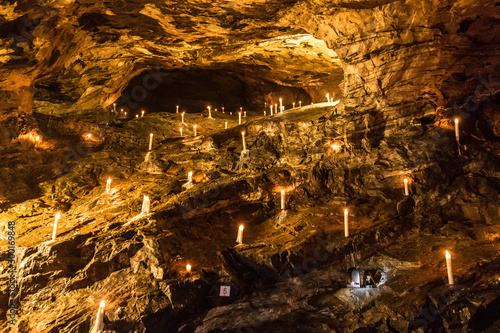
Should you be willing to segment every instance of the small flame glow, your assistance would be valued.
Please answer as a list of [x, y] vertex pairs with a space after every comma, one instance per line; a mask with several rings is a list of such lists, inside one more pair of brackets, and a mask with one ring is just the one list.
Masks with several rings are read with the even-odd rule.
[[451, 258], [451, 256], [449, 252], [447, 250], [446, 253], [446, 258], [449, 259]]
[[103, 308], [105, 307], [105, 302], [103, 299], [100, 303], [100, 307]]

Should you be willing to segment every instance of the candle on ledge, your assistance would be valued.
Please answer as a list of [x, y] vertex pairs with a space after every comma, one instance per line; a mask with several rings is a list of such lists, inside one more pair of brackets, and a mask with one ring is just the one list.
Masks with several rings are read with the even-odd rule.
[[246, 112], [247, 111], [244, 111], [244, 115], [242, 116], [247, 117]]
[[281, 110], [283, 106], [282, 102], [283, 102], [282, 98], [279, 99], [280, 106], [280, 110]]
[[294, 109], [295, 107], [295, 102], [292, 103], [293, 107]]
[[148, 196], [144, 195], [142, 209], [142, 214], [149, 214], [150, 210], [150, 200]]
[[104, 329], [104, 325], [103, 320], [104, 314], [105, 302], [104, 300], [100, 302], [100, 303], [96, 318], [94, 326], [91, 332], [92, 333], [98, 333], [103, 331]]
[[211, 107], [210, 106], [206, 107], [208, 108], [209, 116], [209, 118], [212, 118], [211, 111]]
[[178, 113], [179, 109], [179, 105], [176, 105], [176, 113]]
[[273, 105], [270, 105], [270, 115], [273, 116]]
[[299, 107], [301, 107], [301, 101], [299, 101]]
[[181, 116], [182, 122], [183, 125], [184, 123], [184, 118], [185, 112], [182, 112]]
[[222, 112], [225, 113], [224, 107], [222, 107]]
[[446, 259], [447, 270], [448, 278], [448, 282], [450, 285], [454, 285], [454, 279], [452, 269], [451, 255], [450, 254], [447, 250], [445, 255]]
[[55, 216], [53, 231], [52, 237], [52, 241], [54, 241], [56, 237], [56, 236], [58, 221], [60, 218], [61, 214], [58, 212]]
[[240, 108], [240, 112], [242, 112], [243, 111], [241, 106]]
[[153, 138], [153, 133], [150, 133], [149, 149], [151, 152], [152, 148]]
[[[141, 117], [143, 117], [145, 112], [143, 109], [141, 112]], [[125, 115], [126, 115], [126, 114], [125, 113]]]
[[278, 114], [279, 110], [278, 112], [278, 105], [279, 104], [275, 103], [275, 114]]
[[113, 107], [115, 114], [116, 112], [116, 103], [113, 103]]
[[225, 129], [227, 129], [228, 124], [226, 120], [225, 125]]
[[188, 274], [191, 273], [192, 268], [190, 264], [187, 264], [186, 267], [186, 271]]
[[404, 190], [405, 196], [408, 196], [409, 195], [408, 180], [407, 178], [404, 178]]
[[138, 118], [140, 116], [136, 114], [135, 117], [136, 118]]
[[243, 132], [245, 131], [241, 132], [242, 136], [243, 150], [244, 151], [246, 151], [246, 145], [245, 136], [245, 132]]
[[345, 233], [345, 237], [349, 237], [349, 233], [348, 220], [348, 209], [345, 209], [344, 212], [344, 225]]
[[127, 112], [125, 112], [124, 115], [127, 116]]
[[194, 125], [193, 128], [194, 132], [194, 136], [197, 136], [197, 125]]
[[242, 122], [242, 114], [243, 113], [239, 112], [239, 122], [240, 126]]
[[106, 185], [106, 191], [109, 192], [111, 188], [111, 182], [112, 182], [111, 178], [108, 178]]
[[281, 190], [281, 210], [285, 210], [285, 191], [283, 190]]
[[455, 123], [455, 135], [457, 143], [459, 142], [459, 119], [457, 118], [456, 117], [454, 121]]
[[192, 178], [193, 172], [191, 171], [189, 172], [188, 173], [188, 182], [192, 182]]
[[237, 240], [235, 241], [239, 244], [242, 244], [243, 240], [243, 234], [244, 226], [242, 225], [240, 225], [238, 231]]

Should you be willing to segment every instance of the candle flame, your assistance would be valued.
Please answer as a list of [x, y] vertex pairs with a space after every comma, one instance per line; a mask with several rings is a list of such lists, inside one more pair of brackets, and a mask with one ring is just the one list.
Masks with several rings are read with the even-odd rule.
[[347, 207], [344, 211], [344, 214], [348, 214], [348, 210]]
[[404, 178], [404, 183], [408, 183], [408, 179], [406, 178]]
[[283, 190], [281, 190], [281, 194], [284, 195], [285, 193], [285, 191]]
[[103, 308], [105, 307], [105, 302], [103, 299], [100, 303], [100, 307]]
[[153, 133], [150, 133], [150, 137], [153, 137]]
[[58, 211], [58, 213], [56, 213], [55, 218], [58, 219], [59, 219], [61, 215]]
[[112, 179], [111, 181], [111, 178], [108, 178], [107, 183], [111, 183]]
[[92, 133], [91, 135], [90, 133], [85, 136], [90, 139], [92, 137]]
[[187, 272], [191, 272], [192, 266], [189, 264], [186, 265], [186, 270]]
[[35, 140], [38, 141], [40, 141], [40, 136], [36, 136]]
[[243, 231], [244, 227], [243, 225], [240, 225], [239, 228], [240, 231]]
[[446, 253], [446, 258], [449, 259], [451, 258], [451, 256], [449, 252], [447, 250]]
[[244, 137], [245, 133], [243, 130], [241, 133]]
[[455, 118], [454, 122], [456, 123], [454, 124], [458, 124], [459, 120], [458, 118]]

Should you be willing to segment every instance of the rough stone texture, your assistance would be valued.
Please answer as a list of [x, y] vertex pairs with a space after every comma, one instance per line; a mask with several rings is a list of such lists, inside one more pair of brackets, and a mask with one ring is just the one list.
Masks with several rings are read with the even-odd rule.
[[[500, 182], [498, 93], [498, 7], [495, 1], [311, 1], [152, 2], [138, 1], [32, 1], [3, 2], [0, 6], [0, 126], [0, 232], [0, 332], [88, 332], [93, 325], [100, 300], [107, 300], [104, 322], [106, 332], [464, 332], [499, 332], [498, 322]], [[7, 296], [7, 223], [16, 220], [18, 299], [17, 327], [5, 323]], [[167, 93], [173, 85], [162, 78], [158, 88], [148, 88], [160, 67], [163, 78], [176, 74], [176, 82], [195, 82], [204, 95], [183, 87], [175, 98]], [[379, 288], [347, 289], [347, 272], [350, 267], [359, 267], [364, 281], [368, 275], [381, 282]], [[275, 103], [283, 95], [288, 110], [272, 118], [262, 118], [263, 103]], [[125, 100], [139, 86], [147, 90], [149, 106], [145, 117], [134, 118], [147, 101]], [[452, 252], [456, 287], [446, 285], [445, 250]], [[457, 146], [449, 117], [460, 116], [461, 140]], [[55, 211], [62, 212], [56, 242], [50, 242]], [[340, 105], [322, 104], [326, 91], [339, 98], [341, 85], [343, 97]], [[172, 107], [179, 102], [188, 107], [185, 126]], [[244, 124], [238, 127], [236, 114], [238, 102], [249, 112]], [[151, 198], [151, 215], [139, 215], [144, 194]], [[349, 206], [350, 238], [344, 238], [343, 209]], [[207, 102], [220, 109], [209, 120], [202, 110]], [[239, 224], [245, 224], [243, 245], [234, 245]], [[231, 286], [231, 298], [218, 296], [220, 285]], [[410, 197], [403, 197], [403, 177], [410, 178]], [[110, 112], [114, 101], [128, 110], [128, 114]], [[154, 151], [146, 155], [149, 133], [154, 133]], [[286, 190], [286, 210], [280, 210], [280, 190]], [[288, 111], [291, 102], [303, 98], [303, 107]], [[245, 130], [248, 150], [242, 154], [241, 131]], [[189, 170], [194, 172], [192, 187], [184, 188]], [[106, 178], [113, 177], [112, 190], [105, 193]], [[184, 272], [187, 262], [194, 266], [191, 275]], [[198, 136], [193, 138], [193, 123], [199, 125]], [[220, 111], [225, 102], [231, 105], [224, 115]]]

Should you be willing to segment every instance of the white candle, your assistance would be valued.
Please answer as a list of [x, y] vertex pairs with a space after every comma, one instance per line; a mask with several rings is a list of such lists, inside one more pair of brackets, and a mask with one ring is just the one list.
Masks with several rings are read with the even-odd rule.
[[209, 118], [212, 118], [211, 113], [211, 107], [210, 106], [206, 107], [208, 108], [209, 116]]
[[232, 112], [230, 112], [230, 115], [232, 115]]
[[240, 108], [240, 112], [242, 112], [243, 111], [241, 106]]
[[279, 104], [275, 103], [275, 113], [276, 115], [279, 111], [278, 110], [278, 105]]
[[454, 283], [454, 281], [452, 269], [451, 256], [447, 250], [446, 253], [446, 260], [448, 279], [448, 283], [451, 285], [455, 284]]
[[183, 136], [183, 129], [182, 128], [178, 129], [180, 130], [180, 136]]
[[266, 111], [262, 112], [264, 113], [264, 117], [266, 117]]
[[246, 111], [244, 111], [244, 117], [246, 117]]
[[326, 94], [327, 102], [330, 102], [329, 93]]
[[299, 101], [299, 107], [301, 107], [301, 101]]
[[149, 150], [152, 150], [153, 137], [153, 133], [151, 133], [150, 136], [149, 146]]
[[140, 116], [136, 114], [135, 117], [136, 118], [138, 118]]
[[227, 129], [228, 124], [226, 120], [225, 125], [225, 129]]
[[404, 190], [405, 196], [408, 196], [409, 194], [408, 183], [408, 179], [406, 178], [404, 178]]
[[58, 221], [60, 218], [61, 214], [59, 213], [58, 212], [55, 216], [53, 231], [52, 240], [53, 241], [55, 240], [56, 236]]
[[104, 315], [105, 301], [101, 301], [100, 304], [97, 314], [94, 326], [91, 332], [92, 333], [98, 333], [103, 331], [104, 330], [104, 326], [103, 319]]
[[194, 136], [197, 136], [197, 125], [194, 125], [193, 128], [194, 132]]
[[455, 135], [457, 143], [459, 142], [459, 119], [457, 118], [456, 117], [454, 121], [455, 123]]
[[349, 237], [349, 233], [348, 220], [348, 211], [346, 208], [344, 211], [344, 225], [345, 233], [345, 237]]
[[191, 171], [189, 172], [188, 173], [188, 182], [192, 182], [192, 178], [193, 172]]
[[242, 244], [243, 240], [243, 234], [244, 226], [242, 225], [240, 225], [238, 231], [237, 240], [235, 241], [239, 244]]
[[281, 210], [285, 210], [285, 191], [283, 190], [281, 190]]
[[279, 100], [280, 106], [280, 110], [281, 110], [283, 106], [282, 101], [283, 101], [281, 97]]
[[[145, 112], [143, 109], [141, 112], [141, 117], [143, 117]], [[126, 116], [126, 113], [125, 114]]]
[[243, 123], [242, 122], [242, 114], [243, 113], [239, 112], [239, 124]]
[[191, 273], [192, 268], [190, 264], [187, 264], [186, 267], [186, 271], [187, 273]]
[[111, 188], [111, 181], [112, 181], [110, 177], [107, 181], [106, 186], [106, 191], [109, 192]]
[[150, 200], [148, 196], [144, 196], [143, 201], [142, 210], [142, 214], [149, 214], [150, 210]]
[[241, 132], [242, 136], [243, 150], [244, 151], [246, 151], [246, 145], [245, 136], [245, 132]]
[[182, 124], [184, 124], [184, 117], [185, 113], [184, 111], [181, 115], [182, 120]]
[[179, 105], [176, 105], [176, 113], [178, 113], [179, 109]]
[[270, 105], [270, 114], [272, 117], [273, 113], [273, 105]]
[[222, 107], [222, 112], [225, 113], [224, 107]]
[[116, 112], [116, 103], [113, 103], [113, 107], [115, 114]]
[[295, 107], [295, 102], [292, 103], [293, 107], [294, 109]]

